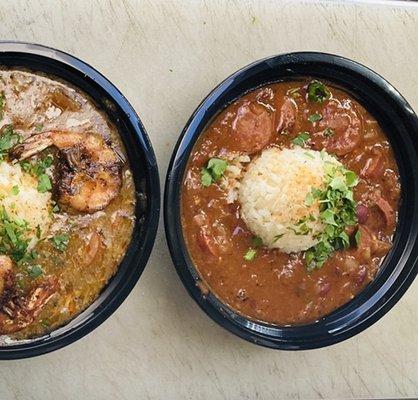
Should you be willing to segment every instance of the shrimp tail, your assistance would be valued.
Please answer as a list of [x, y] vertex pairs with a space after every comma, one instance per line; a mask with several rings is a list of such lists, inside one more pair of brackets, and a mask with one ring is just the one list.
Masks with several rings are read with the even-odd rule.
[[59, 289], [59, 281], [54, 277], [50, 277], [43, 282], [30, 293], [26, 299], [10, 300], [7, 304], [3, 306], [0, 312], [0, 332], [8, 334], [16, 332], [31, 324], [40, 313], [52, 297]]
[[21, 161], [31, 157], [35, 155], [49, 147], [53, 145], [53, 140], [51, 137], [50, 132], [43, 133], [31, 136], [23, 142], [13, 147], [10, 152], [10, 156], [14, 159]]

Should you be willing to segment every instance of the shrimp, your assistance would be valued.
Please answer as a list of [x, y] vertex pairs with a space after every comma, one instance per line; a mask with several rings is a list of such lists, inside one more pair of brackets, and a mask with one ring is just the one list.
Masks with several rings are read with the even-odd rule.
[[122, 183], [121, 173], [123, 162], [121, 158], [105, 141], [103, 137], [94, 133], [62, 131], [48, 131], [31, 136], [22, 143], [17, 145], [11, 150], [10, 155], [19, 161], [29, 158], [50, 147], [54, 147], [58, 149], [60, 156], [63, 161], [60, 165], [60, 171], [58, 183], [59, 204], [66, 205], [79, 212], [92, 213], [104, 209], [119, 194]]
[[8, 334], [16, 332], [31, 324], [40, 313], [51, 298], [57, 291], [59, 286], [57, 278], [51, 277], [46, 279], [31, 291], [28, 295], [23, 297], [18, 295], [14, 287], [13, 263], [9, 256], [0, 255], [0, 334]]

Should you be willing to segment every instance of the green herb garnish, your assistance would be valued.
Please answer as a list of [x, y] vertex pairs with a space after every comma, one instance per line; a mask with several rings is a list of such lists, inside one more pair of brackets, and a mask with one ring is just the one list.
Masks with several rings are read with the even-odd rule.
[[308, 118], [309, 121], [313, 123], [318, 121], [322, 120], [322, 115], [319, 113], [313, 113], [315, 114], [311, 114]]
[[29, 173], [36, 177], [38, 177], [44, 174], [45, 174], [47, 168], [48, 168], [52, 165], [53, 161], [53, 159], [52, 155], [49, 155], [41, 159], [39, 159], [35, 162], [33, 162], [26, 160], [21, 161], [20, 164], [22, 168], [24, 171]]
[[312, 227], [310, 226], [310, 222], [315, 222], [315, 218], [312, 214], [300, 219], [301, 220], [297, 221], [294, 227], [290, 228], [296, 235], [304, 235], [308, 234], [312, 232]]
[[8, 153], [9, 150], [17, 144], [20, 140], [20, 135], [14, 132], [13, 128], [14, 127], [10, 124], [4, 127], [0, 133], [0, 161], [4, 160], [4, 158]]
[[17, 263], [33, 259], [31, 253], [27, 254], [27, 251], [30, 240], [26, 237], [29, 230], [28, 224], [26, 221], [10, 217], [4, 206], [0, 206], [0, 254], [8, 255]]
[[54, 247], [60, 251], [63, 252], [65, 251], [68, 245], [69, 241], [69, 236], [66, 234], [62, 234], [60, 235], [56, 235], [50, 239]]
[[249, 248], [243, 258], [247, 261], [253, 261], [257, 253], [257, 250], [253, 249], [254, 248]]
[[11, 193], [12, 195], [16, 195], [20, 193], [19, 192], [20, 190], [18, 185], [14, 185], [12, 188]]
[[361, 238], [361, 231], [359, 230], [358, 229], [355, 235], [355, 239], [357, 247], [358, 246], [360, 242]]
[[53, 155], [47, 155], [47, 156], [34, 162], [33, 161], [23, 160], [20, 164], [23, 170], [38, 178], [38, 190], [40, 193], [44, 193], [48, 191], [52, 190], [52, 185], [50, 177], [46, 173], [47, 168], [51, 167], [53, 160]]
[[252, 247], [249, 248], [243, 258], [247, 261], [253, 261], [257, 254], [257, 250], [255, 250], [263, 245], [263, 242], [261, 238], [259, 237], [253, 237], [252, 240]]
[[34, 265], [28, 267], [28, 272], [29, 276], [31, 279], [35, 279], [43, 274], [43, 270], [40, 265]]
[[[358, 183], [358, 179], [355, 173], [339, 165], [331, 164], [326, 164], [326, 186], [324, 190], [316, 189], [312, 190], [305, 200], [305, 204], [311, 204], [314, 200], [318, 200], [320, 205], [320, 214], [319, 219], [324, 226], [324, 231], [318, 235], [319, 243], [305, 252], [305, 260], [308, 271], [321, 268], [330, 255], [336, 250], [349, 248], [349, 238], [345, 230], [349, 226], [357, 224], [356, 205], [353, 196], [353, 189]], [[356, 235], [356, 242], [360, 237]]]
[[52, 188], [52, 184], [50, 179], [48, 175], [47, 174], [43, 174], [38, 177], [38, 186], [37, 188], [40, 193], [44, 193], [51, 190]]
[[336, 133], [335, 132], [334, 130], [330, 128], [326, 128], [323, 133], [323, 135], [327, 137], [332, 136]]
[[256, 247], [261, 247], [263, 244], [263, 242], [261, 238], [259, 237], [254, 237], [252, 240], [252, 246], [258, 248]]
[[304, 203], [307, 207], [313, 206], [312, 205], [314, 202], [314, 196], [312, 192], [310, 192], [306, 195]]
[[301, 132], [297, 137], [292, 140], [292, 143], [299, 146], [303, 147], [310, 138], [310, 134], [307, 132]]
[[309, 83], [308, 88], [308, 99], [314, 102], [318, 103], [322, 103], [330, 98], [331, 94], [329, 90], [326, 86], [326, 85], [321, 82], [317, 80], [314, 80]]
[[203, 186], [208, 187], [213, 183], [218, 181], [223, 175], [228, 165], [227, 161], [217, 158], [211, 158], [208, 162], [206, 167], [202, 168], [201, 173], [201, 182]]

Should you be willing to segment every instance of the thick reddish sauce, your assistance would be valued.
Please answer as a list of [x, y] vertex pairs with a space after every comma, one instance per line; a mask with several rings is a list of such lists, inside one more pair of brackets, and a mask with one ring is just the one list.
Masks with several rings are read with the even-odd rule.
[[[396, 226], [400, 187], [397, 165], [387, 138], [375, 119], [356, 101], [342, 90], [328, 85], [332, 96], [321, 104], [307, 100], [306, 85], [311, 80], [276, 83], [256, 90], [242, 97], [222, 111], [204, 131], [194, 147], [186, 171], [182, 189], [182, 225], [188, 249], [204, 284], [221, 300], [238, 312], [251, 318], [277, 324], [299, 324], [311, 322], [331, 312], [357, 295], [375, 276], [383, 259], [391, 248], [392, 237]], [[324, 149], [335, 156], [348, 168], [356, 172], [361, 180], [353, 191], [357, 206], [358, 225], [348, 232], [352, 237], [358, 229], [361, 233], [360, 243], [334, 253], [321, 269], [308, 273], [304, 261], [304, 252], [288, 254], [262, 247], [253, 261], [245, 261], [244, 256], [251, 244], [253, 236], [240, 217], [240, 202], [227, 203], [224, 189], [217, 183], [205, 188], [201, 183], [201, 170], [211, 157], [220, 157], [229, 152], [239, 152], [254, 158], [268, 146], [292, 147], [291, 141], [302, 131], [310, 132], [311, 140], [306, 147], [318, 150]], [[322, 121], [310, 122], [307, 118], [318, 111], [322, 116]], [[297, 87], [301, 96], [295, 97], [291, 92]], [[331, 136], [323, 135], [328, 127], [334, 132]]]

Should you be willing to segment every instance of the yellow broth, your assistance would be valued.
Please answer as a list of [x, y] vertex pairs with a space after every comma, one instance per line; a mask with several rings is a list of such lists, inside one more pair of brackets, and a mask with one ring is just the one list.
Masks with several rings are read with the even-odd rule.
[[[135, 220], [135, 187], [124, 148], [116, 128], [88, 96], [64, 82], [40, 74], [23, 71], [2, 69], [0, 73], [0, 91], [7, 100], [0, 123], [0, 128], [6, 124], [12, 124], [23, 140], [41, 131], [63, 130], [91, 132], [101, 135], [124, 160], [121, 189], [116, 198], [104, 209], [90, 214], [79, 212], [63, 207], [57, 212], [52, 214], [52, 224], [45, 238], [39, 241], [34, 250], [39, 254], [35, 262], [42, 267], [43, 273], [39, 277], [31, 278], [22, 267], [14, 263], [13, 269], [16, 293], [13, 298], [24, 298], [49, 277], [54, 277], [58, 280], [59, 288], [31, 323], [10, 336], [15, 339], [24, 339], [41, 335], [64, 324], [86, 308], [96, 299], [109, 280], [116, 272], [130, 241]], [[53, 199], [56, 199], [55, 183], [59, 176], [55, 173], [60, 167], [59, 157], [56, 150], [46, 149], [40, 155], [50, 154], [54, 155]], [[69, 239], [67, 248], [62, 251], [56, 248], [51, 239], [58, 234], [67, 234]], [[97, 235], [100, 239], [98, 247], [92, 249], [92, 235]]]

